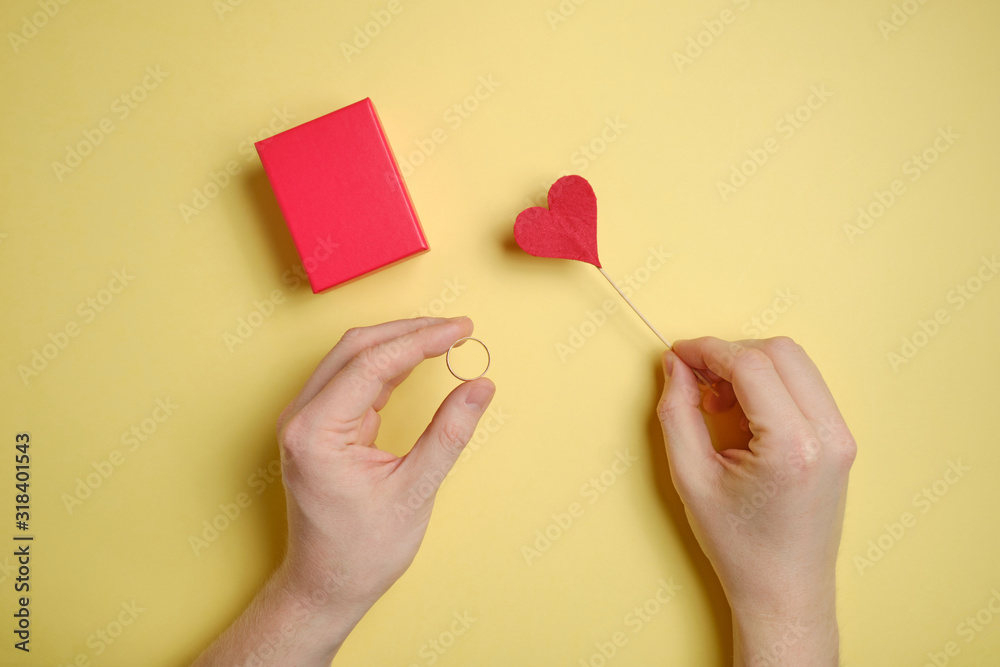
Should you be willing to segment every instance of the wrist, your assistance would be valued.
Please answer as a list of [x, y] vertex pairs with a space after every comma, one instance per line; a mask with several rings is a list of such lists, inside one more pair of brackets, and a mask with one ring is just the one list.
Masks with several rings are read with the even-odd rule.
[[814, 667], [839, 665], [839, 632], [836, 615], [835, 598], [832, 594], [815, 600], [790, 600], [788, 605], [762, 605], [755, 608], [733, 607], [734, 666], [747, 667], [789, 665]]
[[282, 565], [270, 578], [241, 617], [220, 636], [194, 663], [196, 667], [224, 664], [244, 666], [296, 665], [300, 667], [328, 667], [345, 639], [364, 613], [326, 603], [329, 589], [317, 588], [314, 595], [308, 594], [295, 580], [286, 566]]
[[283, 612], [291, 625], [301, 629], [302, 633], [309, 635], [309, 641], [331, 653], [331, 659], [348, 635], [372, 605], [360, 602], [353, 602], [347, 592], [347, 584], [351, 577], [338, 568], [305, 577], [303, 569], [290, 565], [286, 560], [273, 575], [271, 583], [282, 599]]

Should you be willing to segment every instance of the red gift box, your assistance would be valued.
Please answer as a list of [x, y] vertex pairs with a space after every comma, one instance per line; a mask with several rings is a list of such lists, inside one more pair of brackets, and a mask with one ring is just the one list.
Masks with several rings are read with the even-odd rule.
[[399, 262], [429, 249], [410, 197], [372, 102], [368, 98], [258, 142], [255, 146], [295, 244], [315, 294]]

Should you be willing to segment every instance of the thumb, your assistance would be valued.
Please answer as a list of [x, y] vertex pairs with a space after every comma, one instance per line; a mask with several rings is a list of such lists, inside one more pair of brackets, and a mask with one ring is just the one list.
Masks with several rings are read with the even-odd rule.
[[657, 407], [657, 415], [662, 427], [672, 478], [682, 500], [703, 475], [713, 461], [715, 452], [708, 429], [699, 408], [701, 396], [693, 371], [672, 351], [667, 351], [663, 358], [665, 384], [662, 396]]
[[479, 422], [495, 394], [496, 387], [487, 377], [461, 384], [446, 397], [429, 424], [412, 449], [405, 457], [403, 466], [409, 468], [414, 479], [420, 481], [429, 480], [436, 491], [472, 437]]

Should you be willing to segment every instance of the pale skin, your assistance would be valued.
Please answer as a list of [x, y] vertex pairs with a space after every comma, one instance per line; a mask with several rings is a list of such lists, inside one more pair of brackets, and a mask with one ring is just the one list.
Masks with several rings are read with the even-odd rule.
[[[665, 387], [657, 410], [666, 440], [672, 480], [683, 502], [692, 529], [720, 579], [732, 609], [734, 636], [734, 666], [779, 665], [838, 666], [839, 636], [836, 618], [835, 568], [842, 527], [849, 469], [856, 455], [856, 444], [817, 368], [799, 345], [787, 338], [727, 342], [712, 337], [678, 342], [664, 357]], [[698, 404], [703, 400], [691, 368], [706, 370], [710, 379], [719, 378], [720, 397], [705, 396], [704, 403], [708, 412], [724, 411], [738, 403], [750, 433], [749, 449], [714, 449]]]
[[[786, 339], [732, 343], [704, 338], [679, 342], [663, 357], [666, 381], [658, 412], [663, 427], [672, 477], [697, 538], [714, 567], [730, 601], [734, 623], [734, 666], [748, 666], [782, 642], [782, 657], [767, 664], [836, 665], [838, 648], [834, 574], [848, 474], [855, 451], [854, 442], [821, 376], [802, 349]], [[351, 330], [324, 358], [299, 394], [279, 416], [277, 430], [288, 509], [288, 539], [285, 558], [246, 610], [194, 663], [195, 667], [223, 665], [288, 665], [328, 667], [354, 626], [411, 564], [426, 532], [437, 489], [473, 435], [494, 394], [496, 386], [486, 377], [461, 384], [447, 396], [412, 450], [400, 458], [375, 446], [381, 415], [391, 393], [421, 361], [444, 354], [454, 342], [473, 333], [469, 318], [418, 318]], [[742, 408], [751, 434], [750, 449], [714, 451], [699, 407], [703, 399], [708, 412]], [[691, 368], [698, 368], [716, 382], [720, 397], [706, 395], [698, 386]], [[759, 502], [747, 510], [743, 502], [753, 497]]]

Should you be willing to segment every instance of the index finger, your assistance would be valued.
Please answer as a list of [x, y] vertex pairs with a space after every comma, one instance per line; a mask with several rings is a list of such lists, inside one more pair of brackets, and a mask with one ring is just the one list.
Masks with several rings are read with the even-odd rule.
[[[313, 399], [350, 360], [364, 349], [399, 337], [421, 328], [450, 321], [443, 318], [425, 317], [392, 321], [370, 326], [349, 329], [340, 340], [320, 362], [294, 401], [296, 408], [303, 406]], [[453, 321], [460, 318], [450, 318]]]
[[761, 350], [712, 337], [703, 337], [698, 339], [678, 341], [673, 346], [674, 352], [688, 365], [695, 368], [708, 369], [732, 384], [736, 397], [748, 419], [755, 436], [760, 436], [764, 431], [779, 432], [787, 431], [789, 425], [798, 426], [807, 426], [805, 418], [783, 382], [770, 358]]
[[411, 331], [389, 340], [363, 349], [347, 362], [303, 409], [321, 424], [350, 424], [363, 418], [385, 390], [394, 386], [396, 378], [409, 373], [423, 360], [444, 354], [455, 341], [472, 333], [472, 322], [467, 317], [456, 321], [448, 321]]
[[825, 426], [829, 429], [845, 426], [844, 420], [833, 396], [818, 368], [802, 347], [786, 336], [761, 340], [742, 340], [738, 342], [742, 345], [759, 349], [767, 354], [786, 387], [805, 417], [816, 424]]

